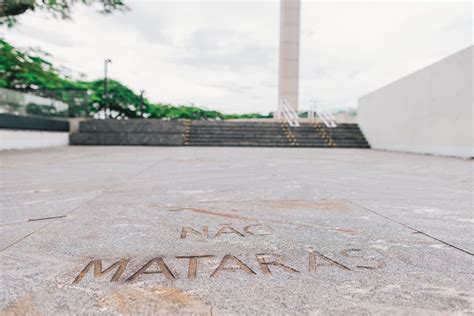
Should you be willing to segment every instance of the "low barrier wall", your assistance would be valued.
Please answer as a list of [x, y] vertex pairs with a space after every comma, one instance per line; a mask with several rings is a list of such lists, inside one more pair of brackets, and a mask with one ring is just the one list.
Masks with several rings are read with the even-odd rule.
[[65, 146], [69, 144], [69, 121], [63, 120], [35, 117], [6, 114], [0, 114], [0, 150], [11, 149], [19, 149], [36, 148], [58, 146]]
[[95, 120], [91, 119], [79, 123], [79, 132], [70, 134], [70, 144], [73, 145], [156, 145], [167, 146], [180, 146], [184, 145], [184, 136], [186, 128], [183, 121], [170, 121], [150, 119], [109, 120]]
[[64, 146], [68, 145], [69, 123], [67, 119], [68, 113], [68, 105], [63, 102], [13, 90], [0, 88], [0, 150], [9, 149], [18, 149], [35, 148], [57, 146]]

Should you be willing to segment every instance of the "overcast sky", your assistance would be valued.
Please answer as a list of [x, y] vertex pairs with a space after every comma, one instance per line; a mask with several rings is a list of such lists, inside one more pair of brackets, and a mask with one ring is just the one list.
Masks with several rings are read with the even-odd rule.
[[[191, 103], [229, 113], [260, 112], [264, 113], [275, 110], [277, 104], [279, 17], [279, 1], [127, 1], [132, 11], [105, 16], [101, 15], [92, 8], [77, 8], [73, 13], [73, 21], [55, 20], [36, 12], [23, 15], [13, 30], [1, 30], [7, 40], [20, 47], [39, 47], [53, 55], [53, 61], [75, 71], [85, 73], [90, 80], [103, 77], [103, 58], [111, 58], [110, 76], [121, 81], [136, 91], [146, 90], [146, 96], [152, 101], [178, 104]], [[300, 64], [300, 108], [305, 108], [314, 99], [329, 110], [356, 106], [358, 97], [460, 50], [472, 44], [472, 4], [468, 2], [453, 3], [407, 2], [338, 2], [302, 1]]]

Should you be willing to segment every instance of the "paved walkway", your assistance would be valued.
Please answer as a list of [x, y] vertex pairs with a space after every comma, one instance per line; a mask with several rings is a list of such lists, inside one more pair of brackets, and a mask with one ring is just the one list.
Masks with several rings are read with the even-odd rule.
[[474, 304], [473, 273], [474, 234], [473, 225], [473, 161], [457, 159], [364, 150], [325, 149], [148, 147], [67, 147], [54, 149], [0, 152], [1, 189], [0, 238], [0, 314], [138, 314], [149, 313], [252, 314], [369, 313], [396, 314], [472, 313]]

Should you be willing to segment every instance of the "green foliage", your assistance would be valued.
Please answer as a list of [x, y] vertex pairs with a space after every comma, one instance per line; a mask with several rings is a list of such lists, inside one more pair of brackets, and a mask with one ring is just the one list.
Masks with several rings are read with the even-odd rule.
[[357, 114], [357, 109], [352, 107], [348, 107], [350, 108], [338, 110], [333, 113], [334, 114], [346, 113], [350, 116], [356, 116]]
[[89, 6], [94, 5], [99, 5], [99, 12], [105, 14], [111, 13], [115, 11], [124, 11], [128, 9], [123, 0], [7, 0], [5, 1], [0, 1], [0, 25], [4, 24], [10, 27], [14, 25], [17, 21], [16, 17], [24, 13], [29, 10], [38, 11], [45, 11], [49, 13], [54, 17], [65, 19], [71, 19], [71, 10], [76, 4], [80, 4]]
[[[144, 98], [139, 95], [118, 81], [108, 79], [107, 84], [107, 97], [105, 94], [104, 79], [89, 82], [72, 80], [63, 76], [51, 63], [43, 58], [28, 52], [18, 50], [4, 40], [0, 39], [0, 87], [18, 90], [45, 90], [53, 93], [49, 95], [69, 104], [69, 116], [78, 117], [84, 116], [102, 118], [108, 117], [117, 119], [134, 118], [177, 119], [190, 119], [194, 120], [209, 119], [267, 118], [271, 115], [262, 115], [257, 113], [238, 115], [225, 115], [219, 112], [200, 108], [192, 104], [175, 106], [161, 103], [155, 104]], [[77, 91], [85, 93], [87, 102], [76, 104]], [[30, 110], [37, 114], [45, 114], [38, 112], [42, 110], [30, 106]]]
[[194, 120], [205, 119], [223, 119], [223, 115], [219, 112], [215, 111], [202, 109], [198, 107], [194, 106], [187, 106], [185, 105], [175, 106], [168, 104], [163, 104], [152, 104], [149, 108], [149, 112], [150, 118], [158, 118], [181, 119], [190, 119]]
[[33, 0], [3, 0], [0, 4], [0, 16], [14, 16], [22, 14], [28, 10], [29, 9], [33, 9], [34, 7], [35, 1]]
[[0, 38], [0, 87], [15, 89], [34, 89], [40, 87], [46, 88], [57, 87], [65, 88], [71, 84], [66, 80], [61, 78], [58, 71], [53, 67], [51, 63], [38, 56], [35, 56], [18, 50], [4, 40]]
[[138, 109], [140, 104], [140, 97], [127, 87], [123, 85], [119, 82], [114, 80], [108, 80], [108, 96], [105, 96], [104, 84], [104, 80], [99, 80], [88, 83], [86, 83], [90, 92], [90, 104], [89, 113], [93, 115], [93, 114], [105, 112], [109, 118], [135, 118], [141, 116]]
[[224, 119], [245, 119], [264, 118], [271, 118], [273, 117], [272, 113], [269, 113], [266, 115], [258, 113], [250, 113], [246, 114], [226, 114], [224, 115]]

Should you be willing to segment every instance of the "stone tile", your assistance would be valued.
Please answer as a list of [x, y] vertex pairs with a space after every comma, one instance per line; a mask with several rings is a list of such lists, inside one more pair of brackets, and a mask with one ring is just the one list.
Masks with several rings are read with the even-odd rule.
[[[14, 314], [231, 314], [428, 314], [469, 313], [473, 310], [472, 161], [457, 159], [351, 149], [217, 148], [165, 147], [74, 147], [56, 149], [0, 152], [1, 200], [0, 234], [1, 240], [0, 311]], [[104, 270], [116, 262], [114, 267], [94, 276], [94, 268], [100, 261]], [[121, 263], [124, 270], [116, 274]]]

